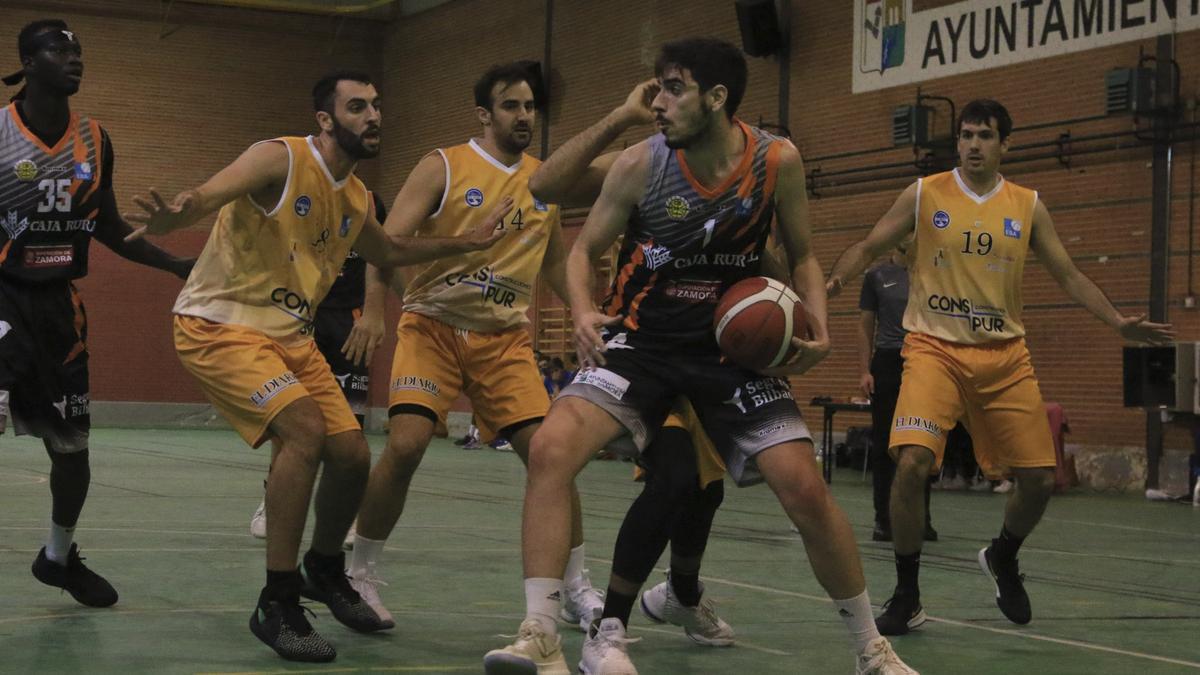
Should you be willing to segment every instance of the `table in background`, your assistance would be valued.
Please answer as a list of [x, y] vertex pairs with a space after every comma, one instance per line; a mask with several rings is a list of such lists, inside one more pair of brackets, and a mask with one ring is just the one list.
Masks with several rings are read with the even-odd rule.
[[813, 399], [810, 405], [823, 408], [823, 423], [821, 445], [822, 468], [825, 481], [831, 484], [834, 461], [833, 452], [833, 418], [835, 413], [840, 411], [864, 412], [869, 413], [871, 409], [871, 403], [857, 403], [835, 400], [822, 400], [818, 397]]

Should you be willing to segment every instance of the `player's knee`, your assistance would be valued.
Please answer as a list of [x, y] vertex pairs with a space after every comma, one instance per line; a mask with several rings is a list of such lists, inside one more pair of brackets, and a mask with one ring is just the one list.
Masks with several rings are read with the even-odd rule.
[[922, 486], [933, 467], [933, 453], [929, 449], [919, 446], [903, 446], [900, 450], [897, 462], [896, 473], [896, 481], [906, 486]]
[[309, 454], [314, 454], [318, 456], [325, 442], [326, 428], [323, 416], [319, 414], [289, 416], [285, 426], [280, 431], [280, 439], [285, 447], [290, 446], [297, 448], [302, 448]]
[[422, 459], [429, 441], [422, 437], [412, 435], [396, 433], [389, 436], [385, 451], [385, 460], [402, 475], [410, 475], [415, 472]]
[[723, 501], [724, 497], [724, 480], [714, 480], [705, 487], [697, 492], [693, 503], [701, 510], [714, 512], [719, 508]]
[[1053, 492], [1055, 481], [1054, 468], [1032, 468], [1030, 469], [1018, 469], [1014, 471], [1014, 475], [1017, 487], [1022, 494], [1026, 494], [1047, 497]]
[[529, 443], [528, 470], [530, 480], [551, 479], [565, 479], [569, 481], [572, 477], [566, 468], [570, 462], [569, 440], [543, 426], [534, 434]]
[[44, 440], [44, 445], [55, 470], [70, 472], [74, 474], [90, 474], [90, 462], [88, 448], [65, 448], [58, 444], [48, 440]]
[[370, 451], [364, 436], [357, 432], [348, 432], [334, 437], [329, 437], [325, 459], [326, 462], [336, 465], [339, 470], [346, 471], [360, 472], [365, 475], [370, 470]]
[[828, 494], [822, 483], [819, 489], [805, 490], [800, 486], [777, 493], [782, 506], [794, 522], [801, 523], [809, 523], [824, 522], [823, 516], [829, 505]]

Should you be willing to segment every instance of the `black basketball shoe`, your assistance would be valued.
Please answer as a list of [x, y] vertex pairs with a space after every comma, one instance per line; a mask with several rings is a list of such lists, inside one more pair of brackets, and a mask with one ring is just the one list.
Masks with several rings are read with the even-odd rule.
[[903, 635], [917, 628], [926, 622], [927, 618], [918, 596], [906, 593], [902, 593], [897, 590], [889, 600], [883, 604], [883, 613], [875, 619], [877, 628], [881, 635], [890, 636]]
[[118, 593], [104, 578], [90, 570], [84, 563], [76, 544], [72, 544], [69, 550], [68, 559], [66, 566], [52, 561], [46, 557], [46, 551], [43, 546], [31, 567], [33, 575], [44, 584], [65, 589], [78, 603], [91, 607], [107, 607], [117, 603]]
[[315, 555], [311, 550], [305, 554], [302, 567], [305, 579], [305, 584], [301, 591], [303, 596], [327, 605], [334, 617], [343, 624], [358, 632], [372, 632], [392, 628], [395, 623], [382, 620], [378, 615], [352, 586], [344, 568], [344, 553], [340, 553], [336, 556], [325, 556]]
[[311, 625], [304, 613], [312, 611], [300, 606], [298, 594], [289, 598], [268, 597], [268, 589], [264, 587], [256, 608], [249, 621], [249, 626], [252, 633], [286, 660], [309, 662], [327, 662], [335, 659], [336, 651]]
[[979, 550], [978, 561], [982, 570], [994, 584], [997, 604], [1004, 616], [1014, 623], [1021, 625], [1029, 624], [1032, 617], [1030, 600], [1023, 586], [1024, 575], [1019, 572], [1018, 561], [1014, 558], [1009, 562], [998, 559], [993, 555], [994, 539], [992, 546]]

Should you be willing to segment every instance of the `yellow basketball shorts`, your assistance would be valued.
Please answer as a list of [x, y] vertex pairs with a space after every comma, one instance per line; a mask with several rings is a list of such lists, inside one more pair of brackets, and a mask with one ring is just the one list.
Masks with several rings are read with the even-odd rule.
[[402, 315], [397, 328], [397, 345], [393, 359], [389, 388], [389, 414], [397, 414], [409, 406], [424, 408], [436, 416], [438, 433], [445, 433], [447, 413], [461, 392], [470, 399], [482, 440], [491, 440], [502, 430], [513, 425], [545, 417], [551, 402], [534, 358], [532, 346], [527, 329], [520, 326], [496, 333], [483, 333], [461, 329], [414, 312], [407, 312]]
[[205, 396], [248, 444], [258, 448], [269, 436], [269, 427], [276, 415], [291, 403], [305, 397], [311, 397], [321, 409], [328, 436], [361, 429], [326, 361], [312, 339], [304, 339], [285, 345], [257, 330], [244, 326], [216, 323], [199, 317], [176, 315], [174, 319], [174, 341], [177, 353], [183, 365], [198, 381]]
[[929, 448], [935, 455], [935, 471], [941, 467], [948, 432], [961, 419], [972, 438], [979, 464], [992, 476], [1012, 468], [1055, 467], [1055, 454], [1044, 405], [1027, 347], [1023, 338], [978, 345], [959, 344], [918, 333], [909, 333], [902, 351], [905, 360], [899, 395], [889, 441], [890, 452], [895, 457], [900, 446], [913, 445]]

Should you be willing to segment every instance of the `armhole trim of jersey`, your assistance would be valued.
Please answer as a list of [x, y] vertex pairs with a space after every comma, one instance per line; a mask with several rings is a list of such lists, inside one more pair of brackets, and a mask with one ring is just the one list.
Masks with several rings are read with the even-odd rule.
[[919, 226], [920, 205], [920, 201], [923, 184], [923, 178], [919, 178], [918, 177], [914, 213], [914, 230], [918, 224]]
[[251, 193], [246, 195], [248, 200], [259, 212], [268, 217], [273, 217], [277, 215], [285, 204], [290, 191], [294, 169], [294, 156], [291, 146], [285, 141], [281, 139], [270, 139], [255, 143], [251, 147], [266, 143], [278, 142], [283, 144], [287, 150], [288, 154], [288, 172], [286, 180], [278, 202], [272, 210], [268, 211], [256, 202]]
[[449, 162], [445, 152], [439, 148], [435, 150], [442, 159], [444, 165], [445, 175], [445, 184], [441, 198], [437, 209], [428, 217], [432, 218], [437, 217], [442, 211], [447, 200], [450, 188], [451, 179]]

